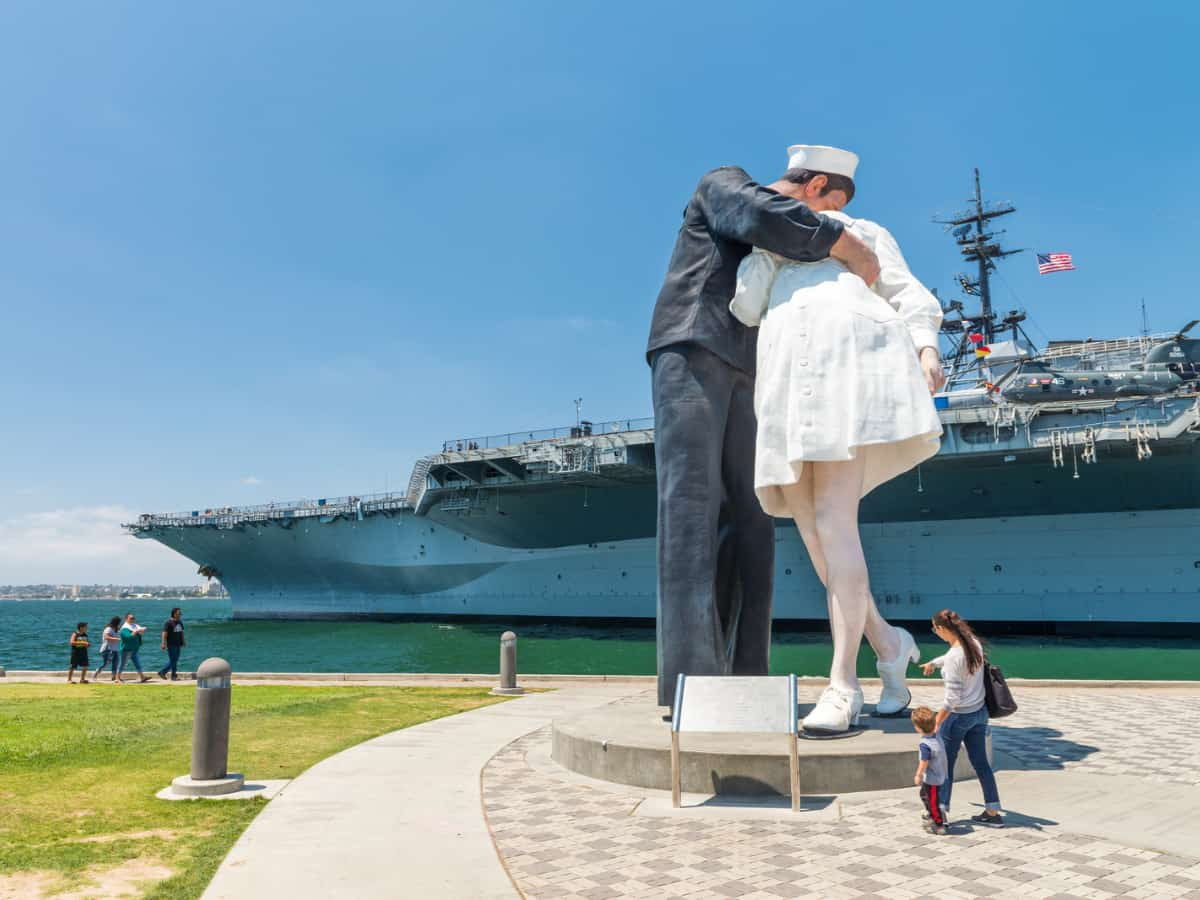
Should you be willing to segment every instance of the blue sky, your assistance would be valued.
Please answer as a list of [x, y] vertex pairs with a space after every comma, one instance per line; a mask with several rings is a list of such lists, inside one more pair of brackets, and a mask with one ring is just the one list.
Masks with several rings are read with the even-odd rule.
[[831, 143], [863, 156], [852, 211], [890, 226], [919, 276], [951, 298], [958, 265], [952, 242], [930, 218], [963, 205], [978, 165], [988, 194], [1020, 207], [1007, 224], [1013, 246], [1073, 252], [1079, 271], [1039, 278], [1031, 254], [1008, 262], [997, 285], [997, 305], [1029, 307], [1035, 338], [1136, 333], [1143, 296], [1155, 331], [1199, 317], [1189, 263], [1197, 238], [1194, 4], [859, 4], [826, 10], [780, 3], [357, 3], [53, 4], [9, 1], [0, 8], [0, 426], [0, 581], [192, 580], [191, 563], [120, 535], [113, 525], [133, 512], [375, 491], [404, 482], [414, 461], [448, 438], [570, 423], [576, 396], [595, 421], [649, 414], [648, 373], [641, 355], [650, 313], [682, 210], [697, 178], [712, 166], [736, 162], [767, 182], [780, 173], [789, 142]]

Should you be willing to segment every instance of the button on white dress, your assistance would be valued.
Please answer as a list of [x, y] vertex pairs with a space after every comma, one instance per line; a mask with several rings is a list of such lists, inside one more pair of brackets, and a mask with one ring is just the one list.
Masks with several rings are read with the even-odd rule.
[[943, 431], [918, 360], [918, 347], [935, 346], [942, 316], [939, 301], [912, 275], [894, 239], [882, 225], [826, 211], [876, 251], [882, 274], [872, 288], [834, 259], [800, 264], [756, 248], [741, 264], [731, 313], [746, 325], [759, 325], [755, 403], [757, 423], [755, 491], [765, 512], [779, 517], [790, 515], [779, 487], [799, 482], [805, 461], [839, 461], [866, 455], [862, 495], [936, 454]]

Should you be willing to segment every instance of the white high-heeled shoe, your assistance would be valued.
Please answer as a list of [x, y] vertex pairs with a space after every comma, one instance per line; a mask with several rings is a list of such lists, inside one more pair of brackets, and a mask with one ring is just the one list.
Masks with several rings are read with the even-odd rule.
[[823, 692], [815, 708], [802, 722], [804, 729], [808, 731], [832, 734], [844, 732], [858, 724], [864, 701], [862, 690], [849, 691], [830, 684]]
[[920, 659], [920, 650], [915, 641], [907, 630], [897, 627], [899, 633], [901, 649], [896, 658], [886, 662], [878, 659], [876, 667], [882, 681], [881, 695], [875, 709], [875, 714], [881, 716], [897, 716], [907, 708], [911, 700], [912, 695], [906, 684], [907, 669], [910, 662], [917, 663]]

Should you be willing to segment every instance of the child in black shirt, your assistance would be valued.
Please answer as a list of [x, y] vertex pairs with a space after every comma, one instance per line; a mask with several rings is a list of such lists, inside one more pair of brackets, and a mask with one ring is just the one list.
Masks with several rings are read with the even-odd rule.
[[89, 663], [88, 649], [90, 642], [87, 636], [87, 630], [88, 626], [86, 622], [79, 622], [76, 629], [72, 634], [70, 640], [71, 654], [68, 675], [68, 682], [73, 684], [73, 677], [76, 667], [81, 667], [81, 674], [80, 683], [88, 683], [86, 676]]

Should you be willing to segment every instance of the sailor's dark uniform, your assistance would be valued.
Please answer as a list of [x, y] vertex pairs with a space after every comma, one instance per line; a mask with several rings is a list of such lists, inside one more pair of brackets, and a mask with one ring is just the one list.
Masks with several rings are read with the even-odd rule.
[[658, 703], [671, 704], [677, 674], [767, 674], [769, 660], [774, 553], [774, 521], [762, 511], [754, 492], [755, 422], [753, 406], [757, 329], [744, 326], [729, 313], [739, 262], [756, 246], [798, 261], [824, 260], [843, 229], [842, 223], [813, 213], [806, 205], [758, 185], [739, 167], [723, 167], [704, 175], [688, 205], [653, 316], [646, 356], [651, 366], [658, 490], [658, 586], [657, 605]]

